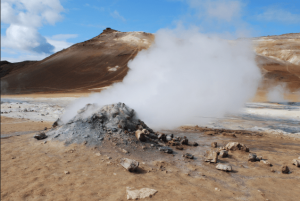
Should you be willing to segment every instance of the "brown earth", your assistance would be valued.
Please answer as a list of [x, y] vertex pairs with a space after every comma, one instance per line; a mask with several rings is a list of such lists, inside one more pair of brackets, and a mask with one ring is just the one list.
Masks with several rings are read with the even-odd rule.
[[[1, 94], [18, 94], [41, 93], [59, 93], [98, 92], [114, 83], [122, 81], [128, 71], [128, 61], [134, 58], [140, 50], [147, 49], [154, 40], [154, 35], [149, 33], [141, 32], [121, 32], [110, 29], [106, 29], [99, 35], [87, 41], [73, 45], [69, 48], [65, 49], [50, 56], [41, 61], [27, 61], [16, 63], [9, 63], [2, 60], [0, 64], [1, 88]], [[270, 36], [257, 38], [253, 38], [254, 48], [257, 54], [256, 60], [258, 65], [262, 70], [264, 77], [260, 90], [264, 94], [272, 86], [285, 83], [288, 89], [294, 92], [300, 90], [300, 33], [295, 34], [286, 34], [279, 36]]]
[[[32, 138], [34, 134], [15, 136], [1, 140], [1, 200], [110, 200], [126, 200], [126, 187], [143, 188], [150, 188], [158, 190], [158, 194], [144, 200], [240, 200], [293, 200], [297, 200], [300, 195], [299, 189], [300, 185], [300, 169], [291, 164], [292, 159], [299, 157], [300, 151], [299, 140], [282, 136], [257, 135], [257, 133], [235, 133], [236, 137], [222, 135], [219, 130], [209, 130], [197, 127], [184, 127], [183, 130], [173, 131], [172, 132], [184, 135], [197, 141], [200, 146], [196, 147], [185, 146], [183, 151], [179, 151], [174, 155], [155, 152], [149, 145], [146, 151], [138, 150], [129, 150], [129, 154], [124, 153], [110, 142], [100, 147], [86, 147], [80, 143], [66, 146], [59, 142], [50, 141], [45, 144]], [[211, 149], [210, 142], [217, 142], [220, 147], [231, 141], [237, 141], [245, 144], [250, 148], [250, 152], [254, 152], [273, 164], [273, 168], [258, 162], [247, 162], [248, 153], [239, 151], [229, 151], [230, 157], [220, 159], [219, 163], [230, 163], [233, 167], [234, 171], [230, 173], [215, 170], [215, 164], [204, 163], [203, 151]], [[140, 167], [137, 173], [130, 173], [126, 171], [118, 164], [121, 157], [136, 159], [140, 162]], [[39, 130], [41, 127], [40, 123], [27, 122], [30, 126], [26, 127], [26, 122], [20, 123], [20, 119], [15, 119], [15, 130]], [[9, 118], [2, 118], [1, 123], [1, 133], [13, 132], [9, 126], [14, 120]], [[187, 152], [194, 153], [196, 160], [183, 159], [181, 155]], [[290, 168], [291, 174], [281, 174], [281, 165], [286, 165]], [[230, 133], [230, 131], [224, 129], [224, 133]], [[213, 131], [213, 135], [208, 135], [209, 131]], [[70, 175], [63, 172], [68, 170]], [[96, 153], [102, 153], [98, 157]], [[108, 155], [113, 159], [107, 159]]]

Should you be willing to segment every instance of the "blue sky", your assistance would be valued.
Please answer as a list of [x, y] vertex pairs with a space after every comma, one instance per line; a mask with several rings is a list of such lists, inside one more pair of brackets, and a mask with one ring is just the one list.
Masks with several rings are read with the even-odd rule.
[[167, 28], [172, 29], [180, 24], [187, 29], [197, 26], [200, 32], [210, 34], [217, 34], [223, 37], [251, 37], [271, 35], [276, 35], [288, 33], [300, 33], [300, 0], [288, 0], [284, 1], [274, 0], [150, 0], [87, 0], [83, 1], [75, 0], [1, 0], [1, 60], [7, 60], [13, 62], [25, 60], [40, 60], [56, 52], [73, 44], [87, 40], [101, 33], [104, 28], [109, 27], [121, 31], [142, 31], [154, 33], [160, 29]]

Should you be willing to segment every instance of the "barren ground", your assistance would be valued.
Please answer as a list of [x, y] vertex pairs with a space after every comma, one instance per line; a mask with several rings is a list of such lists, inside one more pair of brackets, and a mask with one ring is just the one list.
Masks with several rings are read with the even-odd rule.
[[[100, 147], [87, 147], [82, 144], [74, 144], [66, 147], [62, 142], [51, 141], [45, 142], [33, 139], [33, 135], [38, 131], [51, 126], [52, 122], [36, 121], [25, 119], [8, 118], [1, 115], [1, 137], [8, 136], [1, 139], [1, 200], [126, 200], [126, 187], [143, 188], [150, 188], [158, 190], [157, 194], [144, 200], [270, 200], [298, 200], [300, 195], [300, 169], [291, 164], [292, 159], [300, 157], [300, 140], [290, 135], [267, 134], [263, 132], [247, 132], [236, 134], [236, 138], [219, 134], [210, 135], [196, 127], [184, 127], [184, 129], [163, 132], [168, 133], [172, 132], [178, 136], [186, 136], [191, 140], [199, 143], [199, 147], [185, 146], [183, 151], [174, 149], [174, 154], [161, 153], [148, 145], [145, 151], [133, 148], [128, 154], [123, 153], [120, 148], [108, 140]], [[228, 173], [216, 170], [215, 165], [204, 162], [204, 152], [211, 149], [210, 142], [218, 142], [218, 147], [232, 141], [237, 141], [245, 144], [250, 148], [250, 152], [255, 153], [272, 163], [272, 168], [260, 162], [247, 162], [248, 153], [239, 151], [229, 151], [229, 157], [220, 159], [219, 163], [229, 163], [235, 171]], [[118, 164], [121, 157], [125, 157], [138, 160], [140, 164], [139, 172], [133, 173], [127, 172]], [[288, 165], [291, 174], [281, 174], [281, 165]], [[181, 155], [188, 152], [194, 154], [195, 160], [184, 159]], [[63, 172], [69, 171], [70, 175]], [[98, 157], [96, 153], [102, 153]]]

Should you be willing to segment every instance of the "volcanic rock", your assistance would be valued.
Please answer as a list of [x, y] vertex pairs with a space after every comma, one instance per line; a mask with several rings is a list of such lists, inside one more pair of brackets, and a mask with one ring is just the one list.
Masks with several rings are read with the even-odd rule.
[[225, 150], [221, 150], [219, 154], [219, 157], [224, 158], [228, 156], [228, 152]]
[[38, 140], [46, 139], [48, 136], [43, 132], [41, 132], [37, 134], [33, 137]]
[[151, 197], [157, 193], [158, 191], [154, 189], [147, 188], [143, 188], [139, 190], [132, 190], [132, 188], [128, 187], [126, 189], [127, 195], [127, 199], [129, 200], [133, 199], [131, 200], [141, 199], [149, 197]]
[[173, 154], [173, 150], [169, 147], [165, 146], [161, 147], [158, 149], [163, 152], [171, 154], [172, 152]]
[[120, 163], [122, 166], [123, 167], [130, 172], [132, 172], [136, 170], [139, 165], [139, 162], [131, 159], [126, 158], [122, 158], [120, 161]]
[[232, 171], [232, 167], [229, 165], [222, 164], [218, 164], [216, 167], [216, 169], [228, 172]]
[[193, 155], [189, 153], [186, 153], [182, 156], [189, 159], [193, 159], [195, 157]]
[[284, 174], [288, 174], [290, 172], [288, 166], [284, 165], [283, 167], [282, 165], [282, 173]]
[[300, 167], [300, 160], [294, 159], [293, 158], [292, 164], [296, 166], [296, 167]]
[[205, 162], [216, 163], [217, 163], [218, 156], [217, 152], [213, 151], [209, 150], [211, 151], [206, 151], [207, 158], [206, 156], [205, 161]]

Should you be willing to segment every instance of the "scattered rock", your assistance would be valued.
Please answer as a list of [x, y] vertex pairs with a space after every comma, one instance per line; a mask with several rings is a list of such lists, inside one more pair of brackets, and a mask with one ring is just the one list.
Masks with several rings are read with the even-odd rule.
[[224, 150], [220, 150], [219, 157], [224, 158], [228, 156], [228, 151]]
[[292, 164], [296, 166], [296, 167], [300, 167], [300, 160], [294, 159], [293, 158]]
[[130, 200], [132, 199], [133, 200], [146, 198], [151, 197], [157, 193], [158, 191], [154, 189], [147, 188], [143, 188], [139, 190], [133, 190], [132, 188], [128, 187], [126, 189], [127, 195], [127, 199]]
[[173, 150], [169, 147], [165, 146], [161, 147], [160, 146], [159, 151], [160, 151], [171, 154], [172, 152], [173, 154]]
[[188, 138], [187, 140], [186, 136], [183, 137], [185, 138], [181, 140], [180, 144], [183, 145], [188, 145]]
[[70, 172], [68, 171], [64, 171], [65, 174], [70, 174]]
[[288, 174], [290, 172], [288, 166], [284, 165], [283, 167], [282, 165], [282, 173], [284, 174]]
[[263, 160], [263, 157], [261, 156], [257, 156], [256, 159], [258, 161]]
[[46, 139], [48, 136], [43, 132], [41, 132], [37, 134], [33, 137], [38, 140]]
[[122, 148], [122, 152], [126, 154], [129, 153], [127, 150], [123, 149]]
[[273, 169], [271, 169], [271, 172], [275, 173], [276, 171]]
[[232, 171], [232, 167], [229, 165], [222, 164], [218, 164], [216, 167], [216, 169], [228, 172]]
[[148, 133], [149, 132], [145, 129], [141, 130], [137, 130], [135, 133], [136, 138], [141, 141], [144, 142], [147, 140], [146, 136]]
[[195, 141], [192, 145], [194, 146], [198, 146], [199, 144], [196, 142]]
[[212, 142], [211, 145], [211, 147], [216, 148], [217, 146], [217, 142]]
[[173, 134], [169, 135], [166, 136], [166, 141], [171, 141], [173, 138]]
[[124, 168], [130, 172], [132, 172], [136, 170], [139, 165], [139, 162], [131, 159], [126, 158], [122, 158], [120, 162], [120, 163]]
[[189, 159], [193, 159], [195, 157], [193, 155], [189, 153], [186, 153], [182, 156]]
[[222, 191], [218, 188], [215, 188], [215, 191]]
[[205, 162], [216, 163], [217, 163], [218, 156], [217, 152], [213, 151], [206, 151], [206, 156], [208, 157], [205, 158]]
[[249, 148], [247, 147], [243, 144], [236, 142], [232, 142], [228, 143], [225, 147], [226, 150], [233, 150], [231, 151], [240, 150], [247, 152], [249, 152]]
[[44, 130], [47, 130], [47, 127], [45, 127]]
[[96, 153], [95, 155], [97, 156], [101, 156], [101, 153]]
[[272, 166], [272, 165], [269, 161], [263, 160], [261, 160], [259, 161], [268, 166]]
[[257, 157], [256, 154], [252, 153], [250, 153], [248, 157], [248, 161], [254, 162], [257, 161]]
[[176, 146], [176, 149], [181, 150], [185, 149], [181, 146]]

